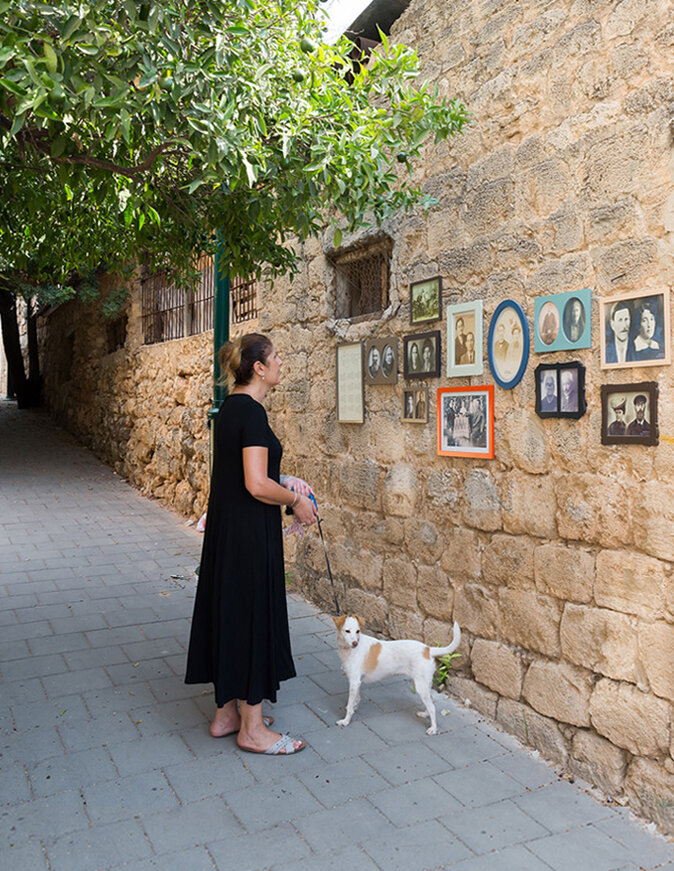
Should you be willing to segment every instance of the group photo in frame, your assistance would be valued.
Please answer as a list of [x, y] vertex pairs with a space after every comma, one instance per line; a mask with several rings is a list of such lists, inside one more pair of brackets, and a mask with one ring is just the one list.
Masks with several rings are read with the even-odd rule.
[[535, 410], [537, 415], [542, 418], [556, 417], [578, 419], [586, 413], [585, 384], [585, 366], [578, 362], [573, 362], [546, 364], [541, 364], [534, 370], [535, 384]]
[[483, 331], [482, 327], [483, 313], [483, 303], [481, 299], [472, 302], [450, 305], [446, 308], [447, 326], [447, 352], [446, 373], [448, 377], [478, 375], [483, 373]]
[[403, 395], [402, 420], [405, 422], [418, 423], [426, 423], [428, 420], [428, 388], [421, 388], [419, 389], [404, 389]]
[[338, 345], [336, 351], [337, 421], [343, 423], [364, 423], [364, 417], [363, 347], [361, 342]]
[[641, 382], [641, 383], [601, 385], [602, 418], [601, 423], [601, 442], [605, 445], [636, 444], [653, 445], [658, 444], [658, 382]]
[[441, 336], [440, 331], [427, 332], [429, 333], [407, 335], [403, 337], [404, 363], [404, 377], [407, 379], [436, 377], [440, 376], [441, 352]]
[[494, 458], [494, 385], [475, 387], [437, 388], [437, 454], [443, 456]]
[[397, 384], [398, 370], [398, 342], [396, 337], [390, 336], [389, 337], [367, 340], [365, 346], [365, 379], [367, 384]]
[[631, 368], [641, 366], [667, 365], [671, 363], [670, 307], [668, 288], [659, 291], [637, 292], [600, 300], [600, 334], [601, 352], [600, 365], [602, 369]]
[[433, 322], [442, 319], [442, 279], [439, 275], [422, 281], [411, 283], [410, 288], [410, 324], [415, 325]]
[[591, 347], [591, 288], [583, 289], [542, 296], [534, 299], [534, 352], [539, 353], [586, 348]]
[[523, 376], [528, 361], [530, 341], [528, 324], [523, 309], [515, 300], [506, 299], [499, 304], [491, 318], [487, 343], [489, 365], [494, 379], [501, 388], [510, 389], [517, 385]]

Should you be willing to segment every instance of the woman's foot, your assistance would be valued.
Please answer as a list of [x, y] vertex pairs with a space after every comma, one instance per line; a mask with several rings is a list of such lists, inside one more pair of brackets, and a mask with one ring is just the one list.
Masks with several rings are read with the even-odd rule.
[[[241, 725], [241, 718], [237, 710], [234, 716], [221, 714], [222, 709], [217, 709], [213, 720], [209, 729], [210, 735], [215, 738], [222, 738], [239, 732]], [[275, 719], [271, 716], [264, 716], [263, 721], [266, 726], [271, 726]]]
[[[256, 753], [265, 753], [269, 748], [274, 746], [283, 736], [267, 728], [266, 723], [262, 730], [257, 730], [247, 733], [240, 731], [237, 739], [238, 746], [243, 750]], [[306, 742], [300, 739], [292, 739], [292, 751], [287, 748], [282, 748], [278, 751], [278, 755], [283, 755], [290, 752], [298, 752], [306, 747]]]

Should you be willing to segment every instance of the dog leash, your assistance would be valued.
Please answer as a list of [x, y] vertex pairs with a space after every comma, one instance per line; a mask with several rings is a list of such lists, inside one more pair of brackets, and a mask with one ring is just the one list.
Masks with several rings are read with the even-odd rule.
[[[327, 548], [322, 528], [323, 521], [319, 514], [317, 502], [315, 497], [312, 492], [309, 497], [315, 507], [319, 532], [323, 546], [327, 569], [332, 588], [337, 617], [342, 615], [337, 595], [334, 581], [330, 566]], [[286, 514], [294, 513], [291, 508], [286, 507]]]

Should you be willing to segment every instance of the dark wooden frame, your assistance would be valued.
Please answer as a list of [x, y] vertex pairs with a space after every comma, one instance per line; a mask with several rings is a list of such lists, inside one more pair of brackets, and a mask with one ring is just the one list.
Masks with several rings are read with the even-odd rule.
[[[659, 440], [658, 417], [658, 401], [659, 387], [658, 382], [641, 382], [637, 383], [607, 384], [601, 385], [601, 404], [602, 408], [601, 431], [601, 444], [606, 445], [621, 445], [628, 444], [657, 445]], [[608, 405], [610, 397], [615, 394], [627, 394], [626, 401], [631, 397], [633, 402], [634, 396], [645, 394], [648, 399], [648, 409], [650, 429], [648, 436], [630, 435], [608, 435], [609, 421]], [[630, 425], [626, 421], [626, 426]]]
[[[418, 281], [410, 284], [410, 325], [417, 325], [434, 322], [442, 319], [442, 276], [433, 276], [433, 277]], [[437, 295], [436, 303], [437, 303], [436, 314], [430, 317], [418, 319], [414, 320], [414, 307], [413, 303], [414, 289], [423, 285], [429, 284], [437, 281], [436, 291]]]
[[[403, 338], [403, 351], [404, 377], [407, 379], [419, 379], [436, 377], [440, 377], [441, 363], [441, 333], [439, 330], [426, 333], [405, 335]], [[418, 342], [423, 343], [427, 338], [435, 342], [435, 364], [432, 370], [424, 370], [416, 372], [409, 371], [409, 345], [413, 342]]]
[[[577, 361], [571, 361], [563, 363], [540, 363], [534, 371], [535, 383], [535, 410], [537, 415], [542, 418], [563, 418], [578, 419], [584, 415], [586, 411], [585, 382], [585, 366]], [[573, 370], [577, 373], [577, 385], [578, 407], [577, 411], [563, 411], [559, 409], [561, 398], [561, 380], [562, 371]], [[556, 385], [557, 409], [553, 411], [546, 411], [542, 409], [541, 373], [553, 370], [556, 374]]]

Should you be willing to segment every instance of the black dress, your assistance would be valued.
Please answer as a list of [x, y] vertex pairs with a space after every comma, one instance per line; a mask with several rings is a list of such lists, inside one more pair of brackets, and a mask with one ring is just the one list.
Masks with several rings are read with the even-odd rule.
[[275, 703], [280, 681], [296, 676], [290, 644], [287, 612], [280, 508], [255, 499], [244, 487], [243, 447], [260, 446], [268, 448], [268, 476], [278, 483], [282, 446], [270, 428], [264, 407], [247, 394], [233, 394], [226, 398], [215, 420], [215, 454], [205, 532], [187, 661], [185, 683], [214, 683], [217, 707], [233, 699], [242, 699], [252, 705], [267, 699]]

